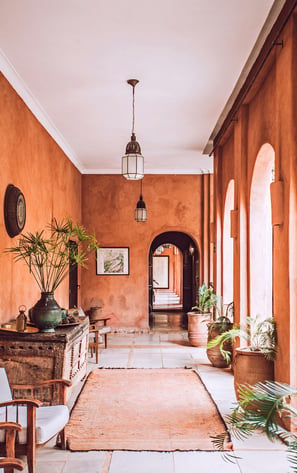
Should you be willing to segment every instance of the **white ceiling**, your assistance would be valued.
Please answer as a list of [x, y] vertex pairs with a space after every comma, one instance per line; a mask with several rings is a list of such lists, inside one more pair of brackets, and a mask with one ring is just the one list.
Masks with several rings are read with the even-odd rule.
[[[22, 0], [0, 0], [0, 63], [2, 71], [34, 113], [82, 173], [120, 173], [121, 157], [130, 138], [132, 118], [132, 89], [125, 81], [133, 77], [140, 81], [135, 90], [136, 133], [145, 161], [145, 173], [195, 174], [212, 171], [212, 158], [203, 152], [226, 110], [225, 106], [247, 61], [269, 12], [268, 27], [285, 1], [261, 0]], [[260, 47], [267, 31], [267, 23], [255, 48]]]

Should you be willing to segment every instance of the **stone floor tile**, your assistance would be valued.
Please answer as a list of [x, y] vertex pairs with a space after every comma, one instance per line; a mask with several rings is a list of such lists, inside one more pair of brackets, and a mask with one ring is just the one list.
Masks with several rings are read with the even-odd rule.
[[37, 453], [36, 457], [37, 461], [47, 461], [60, 462], [67, 461], [70, 455], [71, 454], [69, 450], [64, 450], [57, 448], [53, 445], [50, 443], [53, 441], [49, 442], [45, 445], [45, 446], [38, 450], [37, 449]]
[[[47, 462], [43, 461], [39, 462], [37, 460], [36, 465], [36, 473], [63, 473], [63, 472], [66, 462], [54, 462], [56, 461]], [[23, 473], [28, 473], [28, 469], [26, 465], [23, 471]], [[0, 472], [2, 473], [3, 469], [0, 469]]]
[[[71, 458], [66, 464], [63, 473], [101, 473], [105, 460], [106, 452], [100, 451], [101, 452], [93, 451], [88, 452], [74, 452], [71, 454]], [[53, 473], [48, 468], [47, 473]]]
[[165, 452], [129, 452], [117, 451], [113, 453], [109, 471], [109, 473], [174, 473], [173, 458], [173, 454]]
[[254, 451], [238, 452], [238, 462], [240, 466], [242, 473], [287, 473], [294, 470], [290, 469], [289, 463], [286, 457], [286, 453], [277, 451], [270, 450], [268, 451]]
[[191, 365], [191, 361], [189, 356], [182, 354], [180, 356], [176, 355], [164, 354], [164, 352], [162, 357], [163, 361], [163, 367], [166, 368], [183, 368]]
[[157, 346], [144, 346], [146, 347], [141, 346], [139, 347], [134, 347], [132, 351], [140, 355], [146, 356], [146, 355], [150, 356], [152, 354], [161, 354], [161, 348]]
[[129, 358], [129, 353], [124, 353], [126, 354], [120, 353], [112, 353], [108, 352], [110, 353], [105, 353], [100, 356], [99, 359], [98, 367], [105, 368], [123, 368], [127, 367], [128, 362]]
[[[196, 452], [174, 452], [174, 459], [175, 473], [211, 473], [217, 471], [220, 473], [241, 473], [238, 465], [235, 460], [235, 463], [226, 462], [223, 458], [222, 454], [218, 452], [212, 452], [198, 451]], [[261, 470], [254, 470], [254, 473], [260, 473]]]
[[233, 446], [236, 451], [241, 452], [253, 450], [253, 451], [266, 450], [280, 451], [285, 451], [286, 447], [280, 440], [276, 440], [272, 442], [264, 435], [255, 433], [253, 435], [243, 440], [240, 440], [236, 438], [232, 438]]
[[129, 366], [131, 368], [161, 368], [163, 367], [162, 362], [162, 358], [161, 353], [159, 354], [150, 354], [144, 355], [137, 353], [136, 354], [134, 350]]

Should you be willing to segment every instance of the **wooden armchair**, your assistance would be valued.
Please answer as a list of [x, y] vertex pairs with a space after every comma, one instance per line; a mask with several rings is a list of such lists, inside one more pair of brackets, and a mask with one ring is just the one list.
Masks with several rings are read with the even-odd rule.
[[[22, 429], [16, 433], [15, 451], [16, 455], [27, 455], [28, 473], [35, 473], [36, 449], [43, 446], [53, 437], [58, 436], [58, 443], [62, 448], [66, 448], [66, 444], [64, 428], [69, 420], [69, 412], [66, 403], [66, 387], [71, 385], [70, 381], [62, 380], [51, 380], [37, 383], [33, 385], [9, 385], [5, 369], [0, 367], [0, 422], [15, 422], [21, 425]], [[55, 397], [49, 394], [49, 390], [57, 388], [60, 397], [58, 405], [42, 405], [42, 401], [45, 395], [47, 399]], [[5, 434], [0, 432], [0, 454], [6, 454]], [[17, 389], [19, 394], [23, 391], [27, 398], [13, 399], [12, 392]]]
[[0, 459], [0, 470], [2, 467], [5, 473], [14, 473], [14, 469], [21, 471], [24, 469], [24, 463], [19, 459], [15, 458], [15, 441], [16, 433], [22, 429], [21, 425], [13, 422], [0, 422], [0, 431], [3, 430], [5, 431], [5, 457]]
[[99, 356], [99, 344], [102, 343], [102, 337], [104, 337], [104, 348], [107, 348], [107, 336], [111, 331], [111, 327], [107, 325], [107, 321], [110, 320], [110, 317], [100, 317], [102, 318], [94, 319], [90, 320], [89, 335], [89, 347], [92, 357], [95, 352], [96, 360], [96, 364], [98, 364]]

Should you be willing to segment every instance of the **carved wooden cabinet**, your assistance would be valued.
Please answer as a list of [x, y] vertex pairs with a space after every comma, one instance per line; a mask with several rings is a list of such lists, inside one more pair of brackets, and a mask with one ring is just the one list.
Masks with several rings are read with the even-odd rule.
[[6, 369], [10, 383], [23, 384], [44, 380], [60, 378], [69, 379], [72, 383], [72, 387], [69, 391], [86, 375], [87, 367], [89, 324], [88, 316], [80, 324], [71, 326], [65, 326], [57, 327], [55, 333], [22, 333], [5, 331], [0, 329], [0, 366]]

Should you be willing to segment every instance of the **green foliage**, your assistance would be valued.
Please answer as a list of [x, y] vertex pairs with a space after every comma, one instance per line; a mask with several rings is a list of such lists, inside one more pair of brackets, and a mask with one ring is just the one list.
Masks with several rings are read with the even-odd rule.
[[222, 333], [217, 337], [208, 343], [207, 348], [211, 348], [218, 345], [222, 354], [229, 364], [231, 360], [231, 352], [223, 349], [226, 342], [230, 342], [235, 343], [237, 338], [242, 338], [246, 340], [252, 351], [261, 351], [269, 359], [275, 360], [276, 355], [277, 335], [275, 322], [272, 318], [268, 318], [260, 322], [258, 315], [256, 318], [248, 317], [246, 326], [234, 325], [233, 328]]
[[214, 309], [213, 308], [217, 306], [218, 298], [215, 293], [213, 285], [210, 283], [208, 287], [204, 282], [199, 288], [197, 305], [193, 307], [192, 308], [193, 311], [197, 311], [201, 313], [206, 313], [210, 312]]
[[[227, 417], [228, 431], [211, 438], [216, 449], [220, 450], [224, 450], [225, 442], [232, 436], [238, 439], [245, 439], [251, 436], [256, 432], [262, 432], [272, 441], [278, 438], [284, 442], [288, 447], [288, 458], [294, 472], [297, 473], [297, 438], [295, 434], [285, 428], [283, 420], [289, 420], [295, 425], [297, 421], [297, 411], [292, 404], [292, 399], [297, 396], [297, 389], [283, 383], [268, 381], [260, 382], [253, 386], [247, 385], [240, 386], [239, 391], [239, 400], [233, 412]], [[234, 458], [233, 454], [226, 454], [230, 462]]]
[[[53, 292], [58, 287], [68, 274], [72, 264], [76, 264], [85, 267], [87, 262], [89, 253], [98, 248], [97, 242], [95, 236], [87, 234], [85, 229], [82, 225], [75, 224], [70, 220], [58, 222], [55, 218], [52, 223], [47, 226], [48, 232], [44, 230], [31, 233], [21, 234], [17, 242], [16, 246], [6, 249], [5, 253], [12, 253], [15, 261], [24, 261], [37, 284], [41, 292]], [[72, 245], [73, 240], [77, 246]]]

